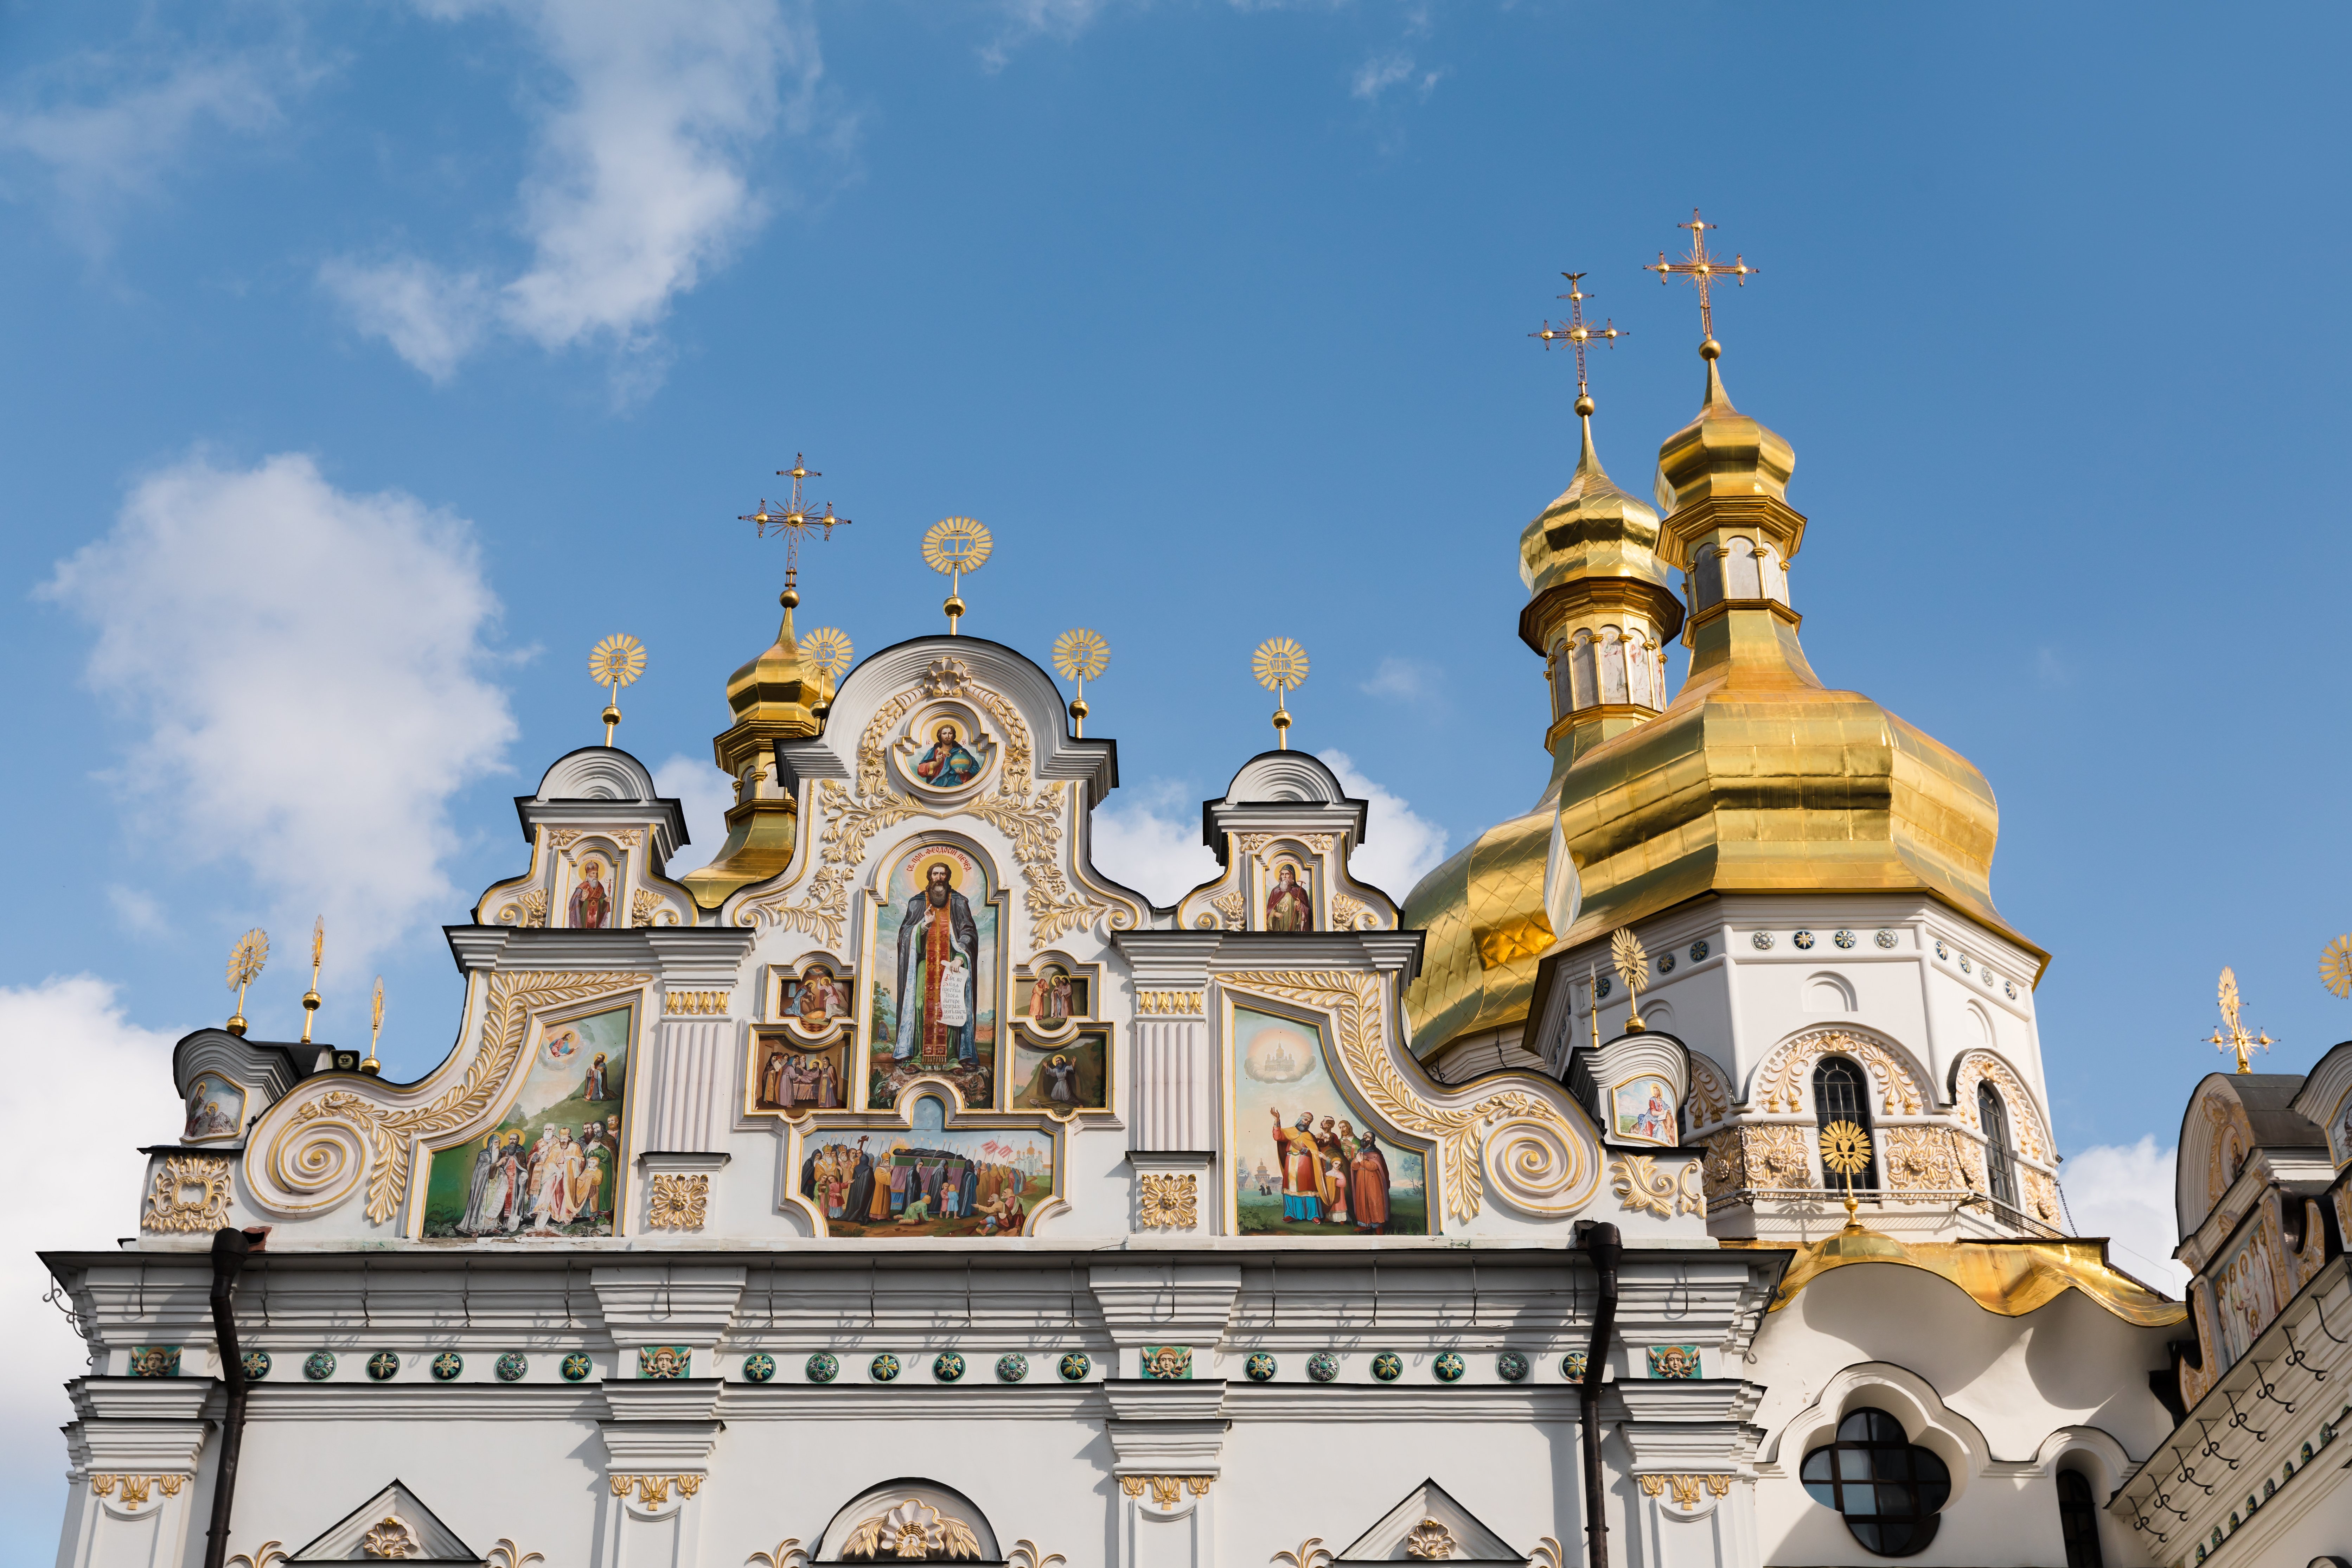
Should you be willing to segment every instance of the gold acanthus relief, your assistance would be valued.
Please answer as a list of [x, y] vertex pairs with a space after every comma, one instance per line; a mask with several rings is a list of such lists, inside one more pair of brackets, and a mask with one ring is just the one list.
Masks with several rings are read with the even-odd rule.
[[663, 1229], [698, 1230], [704, 1226], [709, 1192], [709, 1176], [706, 1173], [660, 1173], [652, 1177], [647, 1222], [650, 1228]]
[[142, 1229], [171, 1233], [210, 1232], [227, 1224], [230, 1190], [230, 1160], [224, 1156], [167, 1156], [163, 1167], [156, 1173], [142, 1221]]
[[1143, 1015], [1202, 1016], [1203, 1012], [1203, 993], [1197, 991], [1165, 991], [1144, 990], [1137, 992], [1137, 1011]]
[[694, 1499], [706, 1478], [698, 1474], [656, 1475], [635, 1475], [615, 1474], [609, 1478], [612, 1493], [615, 1498], [626, 1498], [634, 1491], [643, 1505], [649, 1507], [664, 1506], [668, 1502], [671, 1489], [675, 1487], [681, 1499]]
[[1342, 1062], [1376, 1112], [1409, 1133], [1434, 1141], [1448, 1215], [1464, 1222], [1479, 1213], [1488, 1178], [1513, 1206], [1538, 1216], [1570, 1214], [1588, 1202], [1598, 1181], [1597, 1161], [1571, 1120], [1546, 1098], [1527, 1090], [1505, 1090], [1462, 1108], [1433, 1106], [1415, 1089], [1395, 1065], [1386, 1046], [1381, 1006], [1387, 983], [1379, 976], [1315, 972], [1265, 972], [1221, 975], [1227, 989], [1248, 988], [1265, 996], [1324, 1012], [1334, 1017]]
[[629, 991], [647, 984], [649, 976], [540, 972], [499, 973], [489, 975], [479, 1046], [457, 1085], [422, 1105], [384, 1104], [367, 1092], [332, 1086], [296, 1103], [289, 1116], [268, 1113], [276, 1124], [257, 1170], [260, 1140], [247, 1151], [247, 1181], [265, 1206], [285, 1213], [312, 1212], [331, 1206], [345, 1198], [364, 1166], [367, 1174], [365, 1213], [371, 1224], [387, 1223], [406, 1194], [412, 1153], [421, 1141], [454, 1133], [485, 1114], [499, 1098], [519, 1058], [534, 1012]]
[[[1091, 902], [1073, 895], [1057, 852], [1074, 787], [1065, 781], [1040, 785], [1033, 796], [1034, 752], [1027, 728], [1016, 710], [999, 694], [972, 681], [961, 659], [935, 659], [921, 681], [881, 704], [861, 735], [857, 752], [858, 776], [856, 790], [830, 779], [818, 784], [817, 811], [824, 823], [804, 901], [794, 902], [781, 894], [747, 904], [734, 917], [740, 925], [767, 923], [806, 931], [829, 944], [838, 945], [847, 926], [850, 890], [872, 836], [919, 815], [944, 817], [970, 814], [1010, 837], [1023, 879], [1033, 953], [1065, 933], [1107, 920], [1113, 930], [1132, 929], [1141, 912], [1123, 903]], [[892, 726], [922, 700], [948, 693], [962, 696], [982, 707], [1005, 731], [1004, 774], [998, 788], [959, 805], [936, 807], [889, 789], [885, 766], [886, 740]]]
[[1192, 1173], [1144, 1173], [1139, 1179], [1139, 1225], [1145, 1229], [1173, 1228], [1191, 1230], [1197, 1226], [1197, 1176]]
[[1862, 1064], [1877, 1082], [1884, 1115], [1920, 1115], [1922, 1093], [1911, 1071], [1878, 1043], [1842, 1030], [1830, 1029], [1808, 1033], [1780, 1046], [1756, 1076], [1764, 1114], [1795, 1113], [1805, 1110], [1803, 1097], [1812, 1066], [1824, 1055], [1848, 1056]]
[[1654, 1156], [1623, 1153], [1611, 1160], [1612, 1186], [1626, 1211], [1654, 1213], [1659, 1218], [1671, 1218], [1677, 1210], [1705, 1216], [1707, 1199], [1699, 1162], [1685, 1163], [1674, 1173], [1658, 1169]]

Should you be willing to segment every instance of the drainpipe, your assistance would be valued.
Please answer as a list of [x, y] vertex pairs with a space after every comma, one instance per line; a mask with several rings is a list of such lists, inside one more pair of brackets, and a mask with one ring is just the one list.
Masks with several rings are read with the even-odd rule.
[[1612, 1339], [1619, 1296], [1617, 1269], [1622, 1251], [1620, 1232], [1613, 1224], [1584, 1221], [1576, 1227], [1581, 1246], [1595, 1270], [1598, 1282], [1597, 1300], [1580, 1391], [1581, 1441], [1589, 1568], [1609, 1568], [1599, 1412], [1599, 1404], [1607, 1354]]
[[204, 1568], [224, 1568], [247, 1409], [248, 1386], [236, 1334], [233, 1296], [235, 1283], [256, 1240], [242, 1230], [226, 1227], [216, 1230], [213, 1239], [210, 1302], [221, 1359], [226, 1400]]

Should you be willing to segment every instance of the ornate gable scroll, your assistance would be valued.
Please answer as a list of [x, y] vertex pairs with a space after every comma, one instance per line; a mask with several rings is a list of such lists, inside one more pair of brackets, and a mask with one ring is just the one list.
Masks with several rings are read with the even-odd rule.
[[649, 975], [524, 972], [490, 974], [479, 1044], [459, 1083], [419, 1104], [400, 1103], [372, 1083], [358, 1089], [340, 1075], [306, 1095], [299, 1090], [268, 1112], [268, 1137], [257, 1131], [247, 1153], [247, 1180], [262, 1205], [282, 1213], [314, 1213], [340, 1205], [366, 1174], [366, 1218], [376, 1226], [389, 1222], [406, 1194], [414, 1152], [422, 1140], [452, 1137], [478, 1121], [499, 1101], [521, 1058], [531, 1016], [544, 1009], [635, 989], [649, 984]]
[[1845, 1055], [1864, 1067], [1879, 1090], [1883, 1115], [1920, 1115], [1926, 1098], [1921, 1079], [1907, 1062], [1874, 1039], [1847, 1030], [1832, 1028], [1804, 1032], [1777, 1047], [1756, 1072], [1751, 1098], [1764, 1114], [1788, 1114], [1807, 1110], [1811, 1068], [1825, 1055]]
[[1682, 1110], [1685, 1136], [1715, 1126], [1729, 1114], [1731, 1104], [1730, 1087], [1720, 1068], [1706, 1055], [1694, 1049], [1688, 1053], [1691, 1072], [1689, 1089]]
[[1449, 1105], [1447, 1092], [1433, 1083], [1418, 1089], [1398, 1068], [1388, 1047], [1381, 1005], [1387, 984], [1377, 975], [1318, 972], [1261, 972], [1218, 975], [1221, 984], [1326, 1013], [1335, 1020], [1339, 1054], [1352, 1085], [1391, 1125], [1436, 1143], [1436, 1163], [1449, 1216], [1463, 1222], [1477, 1215], [1489, 1181], [1499, 1197], [1525, 1213], [1550, 1218], [1573, 1213], [1589, 1202], [1599, 1183], [1597, 1146], [1549, 1096], [1528, 1089], [1507, 1089], [1465, 1105]]
[[[932, 661], [919, 680], [879, 705], [857, 742], [856, 788], [830, 779], [818, 783], [814, 804], [821, 826], [803, 897], [796, 901], [782, 892], [745, 903], [733, 917], [740, 925], [772, 925], [807, 932], [828, 946], [840, 947], [849, 921], [850, 895], [873, 836], [919, 815], [944, 818], [965, 814], [987, 823], [1011, 840], [1023, 887], [1031, 955], [1066, 934], [1107, 921], [1112, 930], [1131, 929], [1141, 914], [1126, 901], [1090, 900], [1063, 870], [1061, 847], [1075, 789], [1068, 782], [1036, 783], [1031, 732], [1016, 708], [1003, 696], [973, 679], [962, 660], [943, 656]], [[893, 731], [920, 702], [950, 695], [974, 705], [1003, 729], [1001, 782], [966, 799], [935, 802], [916, 799], [890, 787], [888, 757]]]

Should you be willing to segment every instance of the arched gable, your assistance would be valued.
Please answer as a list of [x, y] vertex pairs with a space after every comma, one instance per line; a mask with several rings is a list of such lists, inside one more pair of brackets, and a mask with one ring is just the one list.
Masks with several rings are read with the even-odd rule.
[[1825, 1056], [1843, 1055], [1858, 1062], [1869, 1075], [1882, 1115], [1917, 1116], [1933, 1109], [1932, 1078], [1906, 1048], [1871, 1031], [1851, 1026], [1806, 1029], [1780, 1043], [1766, 1056], [1750, 1078], [1746, 1105], [1767, 1114], [1793, 1114], [1811, 1109], [1811, 1081], [1814, 1066]]

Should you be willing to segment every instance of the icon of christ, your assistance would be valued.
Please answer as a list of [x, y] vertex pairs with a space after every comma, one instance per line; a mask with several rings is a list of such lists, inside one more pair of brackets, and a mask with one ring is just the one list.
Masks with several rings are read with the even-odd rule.
[[950, 865], [935, 860], [927, 867], [925, 889], [909, 900], [898, 935], [896, 1061], [919, 1058], [927, 1065], [943, 1065], [951, 1055], [968, 1067], [977, 1066], [978, 931], [968, 899], [952, 886]]

